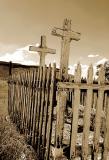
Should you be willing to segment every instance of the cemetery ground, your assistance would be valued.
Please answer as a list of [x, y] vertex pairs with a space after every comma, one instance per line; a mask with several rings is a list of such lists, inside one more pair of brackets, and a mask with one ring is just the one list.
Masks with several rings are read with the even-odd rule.
[[20, 134], [16, 129], [16, 128], [13, 123], [12, 124], [8, 115], [8, 85], [6, 81], [1, 81], [0, 79], [0, 160], [37, 160], [37, 157], [35, 152], [31, 146], [27, 144], [27, 143], [24, 136], [20, 135]]

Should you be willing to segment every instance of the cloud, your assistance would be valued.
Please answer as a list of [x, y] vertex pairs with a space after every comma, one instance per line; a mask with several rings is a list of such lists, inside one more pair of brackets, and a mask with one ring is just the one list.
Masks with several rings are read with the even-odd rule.
[[26, 47], [16, 49], [13, 53], [8, 52], [1, 56], [0, 57], [0, 61], [7, 61], [7, 62], [11, 61], [17, 63], [28, 65], [37, 65], [39, 61], [38, 60], [38, 55], [36, 54], [29, 54], [28, 49], [29, 49], [29, 45], [25, 46]]
[[[81, 69], [82, 73], [81, 71], [81, 77], [85, 78], [86, 77], [87, 79], [87, 74], [89, 66], [90, 65], [87, 65], [81, 64]], [[76, 67], [77, 67], [77, 64], [72, 65], [74, 66], [69, 66], [69, 70], [68, 73], [74, 75]], [[93, 77], [97, 78], [96, 77], [96, 70], [97, 70], [95, 65], [93, 65]]]
[[95, 54], [91, 54], [87, 56], [90, 58], [100, 57], [99, 56], [98, 54], [94, 55]]
[[107, 61], [109, 60], [109, 59], [108, 59], [104, 57], [105, 58], [103, 58], [96, 63], [96, 65], [103, 64]]
[[[81, 76], [83, 77], [87, 77], [87, 71], [89, 66], [87, 65], [85, 65], [81, 64], [82, 73]], [[77, 64], [72, 65], [74, 66], [69, 66], [69, 71], [68, 72], [69, 74], [73, 74], [74, 75], [76, 67], [77, 67]]]

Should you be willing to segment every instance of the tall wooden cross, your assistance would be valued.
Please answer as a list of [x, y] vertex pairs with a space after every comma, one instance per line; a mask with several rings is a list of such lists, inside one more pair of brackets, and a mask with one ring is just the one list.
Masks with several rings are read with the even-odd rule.
[[30, 51], [38, 52], [40, 56], [40, 66], [44, 66], [45, 64], [45, 55], [46, 57], [47, 53], [54, 54], [56, 53], [56, 50], [55, 49], [51, 49], [46, 46], [46, 36], [42, 35], [44, 36], [41, 36], [41, 43], [39, 47], [34, 46], [30, 46], [29, 48], [29, 52]]
[[61, 42], [61, 52], [60, 67], [60, 79], [63, 80], [67, 80], [68, 76], [68, 69], [69, 55], [70, 47], [70, 43], [72, 40], [76, 40], [76, 41], [80, 40], [80, 33], [72, 31], [71, 28], [71, 20], [67, 19], [65, 19], [63, 24], [63, 28], [62, 29], [54, 27], [52, 31], [52, 35], [56, 36], [61, 37], [62, 41]]

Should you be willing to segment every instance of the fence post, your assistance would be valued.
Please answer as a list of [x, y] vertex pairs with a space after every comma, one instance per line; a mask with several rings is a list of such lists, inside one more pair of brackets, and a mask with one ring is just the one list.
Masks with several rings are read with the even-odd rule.
[[56, 64], [53, 64], [52, 72], [51, 79], [50, 94], [50, 98], [49, 96], [50, 103], [48, 111], [48, 121], [47, 128], [47, 132], [46, 136], [47, 134], [46, 141], [46, 147], [45, 158], [43, 159], [48, 160], [49, 160], [50, 148], [51, 141], [52, 131], [52, 120], [53, 114], [54, 100], [55, 85], [56, 81]]
[[[76, 143], [77, 139], [78, 125], [78, 117], [79, 113], [78, 113], [80, 102], [80, 91], [79, 87], [77, 88], [75, 88], [74, 91], [74, 98], [73, 98], [74, 100], [72, 104], [72, 112], [73, 114], [72, 119], [72, 123], [71, 136], [71, 140], [70, 144], [71, 142], [70, 149], [70, 159], [75, 159], [76, 157]], [[77, 69], [75, 70], [74, 81], [76, 84], [80, 84], [81, 82], [81, 66], [79, 63], [77, 66]]]
[[[92, 104], [92, 99], [93, 91], [92, 89], [88, 89], [87, 91], [86, 100], [86, 106], [84, 110], [84, 119], [83, 124], [84, 124], [83, 128], [83, 132], [82, 145], [82, 156], [84, 160], [87, 160], [89, 155], [89, 146], [88, 141], [89, 137], [90, 125], [91, 112]], [[88, 70], [87, 80], [87, 84], [93, 84], [93, 67], [91, 64]]]
[[55, 159], [62, 158], [63, 156], [62, 142], [63, 138], [64, 122], [64, 116], [66, 105], [67, 95], [68, 94], [64, 91], [59, 90], [58, 93], [57, 101], [56, 116], [57, 114], [56, 119], [56, 124], [55, 139], [55, 147], [53, 153], [53, 158]]
[[[104, 93], [104, 90], [101, 88], [103, 87], [99, 88], [98, 93], [97, 105], [96, 110], [95, 121], [95, 125], [94, 140], [94, 159], [96, 160], [98, 159], [99, 147], [100, 130], [101, 126], [101, 116], [103, 108]], [[100, 86], [104, 85], [105, 81], [105, 71], [103, 66], [102, 66], [99, 72], [98, 83]]]

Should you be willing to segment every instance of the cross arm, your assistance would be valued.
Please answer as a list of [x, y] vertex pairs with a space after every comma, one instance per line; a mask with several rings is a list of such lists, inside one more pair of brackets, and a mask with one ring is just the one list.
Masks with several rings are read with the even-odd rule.
[[37, 48], [39, 48], [34, 46], [29, 46], [29, 51], [32, 51], [37, 52]]
[[45, 51], [46, 53], [55, 54], [56, 54], [56, 49], [54, 49], [46, 48]]
[[70, 39], [72, 40], [76, 40], [76, 41], [80, 40], [81, 33], [72, 31], [70, 33]]
[[54, 54], [56, 54], [56, 50], [55, 49], [51, 49], [46, 47], [42, 48], [33, 46], [30, 46], [29, 49], [29, 51], [40, 52]]
[[63, 37], [63, 30], [59, 28], [54, 27], [51, 33], [52, 35], [60, 37]]

